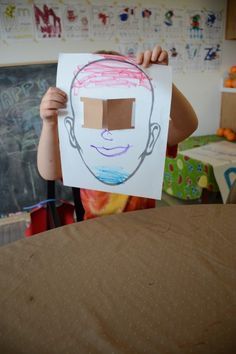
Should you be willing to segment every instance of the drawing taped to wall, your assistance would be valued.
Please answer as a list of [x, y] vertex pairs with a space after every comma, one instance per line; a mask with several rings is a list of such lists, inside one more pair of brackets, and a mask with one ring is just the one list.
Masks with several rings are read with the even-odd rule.
[[[147, 5], [135, 2], [131, 4], [105, 3], [101, 2], [97, 3], [88, 1], [80, 3], [73, 1], [67, 2], [58, 0], [53, 2], [41, 1], [31, 2], [19, 1], [10, 3], [4, 0], [0, 3], [0, 38], [5, 44], [10, 45], [12, 41], [28, 39], [32, 41], [36, 39], [36, 44], [38, 40], [52, 39], [63, 40], [77, 40], [81, 50], [86, 43], [90, 43], [92, 47], [96, 45], [97, 40], [105, 41], [106, 40], [113, 41], [112, 48], [116, 50], [122, 49], [122, 53], [133, 57], [140, 51], [144, 51], [147, 47], [147, 42], [154, 41], [162, 44], [164, 49], [172, 40], [183, 47], [200, 44], [202, 48], [197, 65], [195, 58], [188, 56], [188, 61], [181, 66], [177, 57], [171, 64], [174, 72], [185, 72], [193, 70], [198, 71], [218, 70], [221, 63], [220, 60], [204, 60], [204, 46], [213, 47], [218, 43], [222, 49], [223, 36], [224, 12], [223, 8], [208, 8], [200, 6], [193, 9], [187, 8], [185, 6], [179, 7], [163, 4], [159, 2]], [[108, 44], [103, 42], [105, 49]], [[182, 52], [184, 61], [186, 56]]]
[[62, 30], [60, 8], [59, 6], [53, 6], [46, 4], [40, 5], [42, 4], [34, 4], [34, 14], [36, 29], [37, 37], [38, 39], [53, 38], [61, 38], [62, 36]]
[[113, 6], [97, 6], [93, 5], [91, 10], [92, 18], [92, 38], [99, 39], [103, 40], [110, 39], [114, 36], [115, 30], [115, 17], [114, 10]]
[[79, 4], [69, 4], [64, 6], [62, 14], [62, 20], [64, 31], [64, 37], [67, 39], [75, 39], [84, 40], [88, 39], [89, 35], [89, 20], [90, 22], [88, 7], [79, 5]]
[[9, 4], [9, 2], [1, 2], [0, 7], [0, 32], [5, 40], [24, 39], [33, 39], [34, 34], [33, 32], [32, 9], [30, 4], [26, 4], [14, 3]]
[[57, 86], [68, 93], [69, 100], [67, 110], [62, 110], [59, 115], [59, 133], [62, 164], [63, 182], [67, 185], [97, 190], [160, 198], [161, 190], [169, 116], [171, 89], [171, 71], [169, 67], [157, 65], [155, 69], [150, 70], [153, 76], [143, 71], [133, 60], [120, 56], [81, 54], [61, 54], [59, 60], [57, 78]]

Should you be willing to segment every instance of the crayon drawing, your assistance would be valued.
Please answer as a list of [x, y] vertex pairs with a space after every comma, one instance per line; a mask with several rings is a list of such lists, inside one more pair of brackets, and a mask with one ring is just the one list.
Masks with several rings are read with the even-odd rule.
[[[171, 83], [170, 67], [156, 66], [160, 79], [160, 87], [156, 80], [135, 63], [132, 59], [120, 56], [99, 54], [62, 54], [59, 60], [57, 80], [57, 86], [68, 93], [68, 108], [60, 112], [59, 123], [59, 131], [63, 178], [65, 184], [91, 189], [143, 196], [160, 196], [163, 173], [170, 105]], [[160, 93], [158, 102], [158, 92]]]

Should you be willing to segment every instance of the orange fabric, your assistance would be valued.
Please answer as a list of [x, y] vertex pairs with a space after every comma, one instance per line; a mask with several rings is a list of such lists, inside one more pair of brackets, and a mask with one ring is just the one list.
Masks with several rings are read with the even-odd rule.
[[[155, 199], [144, 198], [135, 196], [130, 196], [121, 194], [117, 194], [104, 192], [85, 189], [80, 189], [81, 196], [81, 200], [85, 211], [84, 220], [94, 218], [98, 216], [107, 215], [137, 210], [144, 209], [155, 208]], [[171, 157], [176, 157], [177, 151], [177, 145], [171, 147], [167, 145], [166, 156]]]

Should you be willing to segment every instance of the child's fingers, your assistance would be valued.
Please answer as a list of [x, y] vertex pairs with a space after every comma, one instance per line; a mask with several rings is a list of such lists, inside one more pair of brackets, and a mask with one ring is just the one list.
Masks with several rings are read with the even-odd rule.
[[52, 94], [58, 94], [64, 97], [65, 97], [67, 96], [65, 92], [62, 90], [56, 87], [49, 87], [49, 90], [48, 88], [47, 93]]
[[150, 65], [151, 61], [152, 52], [149, 50], [148, 50], [144, 52], [143, 61], [142, 65], [143, 65], [144, 68], [146, 68]]
[[150, 66], [150, 64], [163, 64], [168, 65], [168, 55], [167, 51], [163, 50], [162, 49], [159, 45], [156, 45], [152, 51], [148, 50], [144, 52], [142, 52], [137, 55], [136, 60], [137, 64], [142, 65], [143, 65], [144, 68], [146, 68]]
[[154, 64], [155, 63], [157, 62], [162, 51], [162, 48], [158, 45], [156, 46], [155, 46], [152, 52], [151, 60]]
[[41, 106], [43, 110], [44, 109], [52, 109], [56, 110], [57, 109], [64, 108], [65, 106], [65, 102], [61, 102], [56, 100], [46, 100], [44, 101], [43, 101]]
[[167, 66], [168, 62], [168, 55], [167, 51], [163, 50], [163, 52], [162, 50], [159, 56], [158, 61], [160, 64], [166, 64]]
[[65, 92], [55, 87], [50, 87], [47, 91], [45, 95], [43, 97], [42, 101], [47, 101], [52, 100], [60, 102], [66, 102], [67, 98], [67, 96]]
[[40, 106], [40, 115], [42, 119], [54, 119], [57, 117], [57, 113], [58, 109], [65, 108], [67, 100], [67, 95], [61, 90], [55, 87], [50, 87], [47, 91], [45, 95], [43, 97]]
[[137, 54], [136, 59], [136, 63], [139, 65], [141, 65], [143, 61], [144, 54], [145, 53], [141, 52]]

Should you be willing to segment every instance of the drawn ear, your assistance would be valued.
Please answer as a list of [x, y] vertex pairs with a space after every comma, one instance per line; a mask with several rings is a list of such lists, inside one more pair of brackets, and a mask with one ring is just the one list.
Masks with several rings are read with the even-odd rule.
[[68, 116], [66, 116], [64, 121], [66, 129], [68, 133], [69, 139], [71, 146], [75, 148], [77, 147], [77, 143], [74, 133], [74, 119]]
[[150, 155], [152, 152], [159, 136], [160, 134], [161, 128], [159, 124], [157, 123], [152, 123], [150, 127], [150, 131], [148, 143], [146, 153], [146, 155]]

